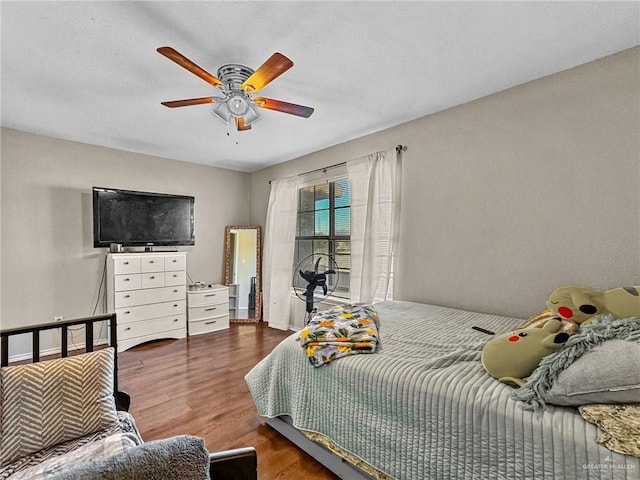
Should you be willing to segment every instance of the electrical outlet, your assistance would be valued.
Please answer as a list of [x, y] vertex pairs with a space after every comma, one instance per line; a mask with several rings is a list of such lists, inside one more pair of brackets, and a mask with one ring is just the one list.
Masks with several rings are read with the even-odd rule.
[[63, 315], [58, 315], [60, 316], [54, 316], [54, 321], [56, 322], [63, 321], [64, 318]]

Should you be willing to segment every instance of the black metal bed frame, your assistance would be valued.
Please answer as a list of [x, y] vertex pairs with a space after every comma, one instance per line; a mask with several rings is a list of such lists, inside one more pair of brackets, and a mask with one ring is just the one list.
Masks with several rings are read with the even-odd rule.
[[85, 335], [85, 352], [93, 352], [96, 346], [94, 338], [93, 324], [104, 321], [108, 322], [109, 334], [108, 346], [113, 347], [116, 351], [114, 358], [114, 394], [117, 410], [128, 411], [130, 404], [130, 397], [127, 393], [118, 390], [118, 375], [117, 334], [116, 313], [110, 313], [44, 324], [13, 328], [0, 331], [0, 367], [9, 366], [9, 337], [25, 334], [31, 334], [32, 340], [32, 352], [31, 359], [32, 363], [40, 362], [40, 332], [50, 330], [61, 329], [61, 341], [60, 358], [69, 357], [68, 331], [71, 326], [84, 325]]

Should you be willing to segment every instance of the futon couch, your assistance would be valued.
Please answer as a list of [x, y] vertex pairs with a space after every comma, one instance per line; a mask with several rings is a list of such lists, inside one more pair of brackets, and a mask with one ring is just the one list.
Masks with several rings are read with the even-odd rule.
[[205, 449], [204, 440], [196, 436], [184, 435], [144, 443], [137, 429], [133, 417], [126, 411], [118, 410], [117, 405], [126, 410], [129, 404], [126, 394], [119, 392], [114, 396], [114, 371], [115, 351], [112, 347], [75, 356], [16, 366], [6, 366], [0, 369], [0, 448], [0, 480], [105, 480], [109, 479], [130, 480], [256, 480], [256, 450], [247, 448], [211, 454]]

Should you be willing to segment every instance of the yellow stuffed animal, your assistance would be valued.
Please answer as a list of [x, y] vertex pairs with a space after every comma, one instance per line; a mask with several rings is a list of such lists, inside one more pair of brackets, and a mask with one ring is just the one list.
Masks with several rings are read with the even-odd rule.
[[489, 341], [483, 348], [481, 356], [482, 365], [489, 374], [501, 382], [518, 387], [524, 385], [525, 380], [537, 367], [543, 357], [562, 347], [569, 337], [568, 333], [559, 331], [562, 323], [556, 319], [551, 319], [541, 328], [531, 328], [517, 329], [500, 335]]
[[604, 292], [589, 287], [575, 286], [565, 286], [554, 290], [547, 301], [547, 305], [553, 314], [561, 318], [580, 325], [599, 314], [608, 313], [619, 319], [634, 317], [640, 317], [640, 286], [614, 288]]
[[554, 313], [550, 309], [546, 309], [541, 312], [529, 318], [525, 323], [518, 327], [519, 329], [530, 328], [542, 328], [547, 323], [552, 320], [558, 320], [562, 323], [558, 332], [564, 332], [570, 335], [573, 335], [578, 332], [579, 327], [577, 323], [573, 322], [572, 320], [564, 319]]

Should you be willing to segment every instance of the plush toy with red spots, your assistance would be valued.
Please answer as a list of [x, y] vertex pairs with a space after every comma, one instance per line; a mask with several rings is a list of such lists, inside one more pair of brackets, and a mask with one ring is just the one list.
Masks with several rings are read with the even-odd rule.
[[559, 320], [551, 319], [541, 328], [534, 327], [514, 330], [500, 335], [489, 341], [482, 350], [481, 360], [484, 368], [492, 376], [504, 383], [518, 387], [524, 385], [525, 380], [538, 366], [543, 357], [562, 347], [569, 338], [569, 333], [559, 331], [561, 324]]
[[567, 320], [580, 325], [597, 315], [609, 313], [618, 319], [634, 317], [640, 317], [640, 286], [614, 288], [603, 292], [589, 287], [575, 286], [565, 286], [554, 290], [547, 301], [547, 305], [553, 314], [564, 320]]

